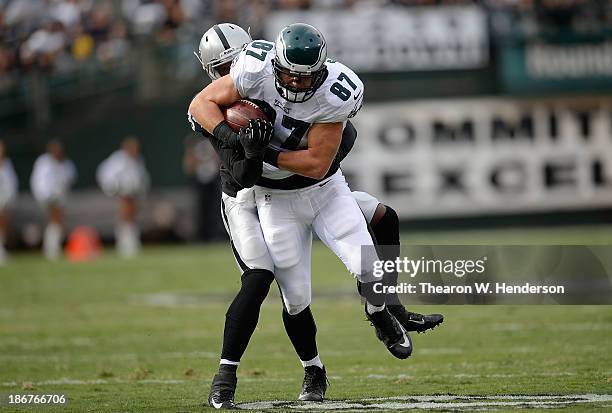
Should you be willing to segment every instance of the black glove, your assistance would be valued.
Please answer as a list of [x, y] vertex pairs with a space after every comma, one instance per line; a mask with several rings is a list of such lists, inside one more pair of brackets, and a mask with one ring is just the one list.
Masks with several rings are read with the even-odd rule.
[[238, 135], [239, 140], [244, 149], [246, 159], [262, 160], [273, 133], [273, 125], [268, 121], [260, 119], [250, 120], [248, 125], [241, 129]]
[[226, 121], [222, 121], [217, 125], [213, 131], [212, 135], [225, 147], [235, 149], [240, 145], [238, 137], [238, 134], [233, 131]]

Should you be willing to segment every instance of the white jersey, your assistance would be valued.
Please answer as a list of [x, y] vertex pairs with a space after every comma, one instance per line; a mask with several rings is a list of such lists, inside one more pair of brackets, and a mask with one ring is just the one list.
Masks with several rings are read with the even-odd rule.
[[149, 175], [142, 158], [135, 159], [129, 155], [123, 150], [117, 150], [101, 163], [97, 169], [96, 175], [98, 183], [104, 192], [110, 196], [133, 196], [146, 193], [148, 189], [150, 181]]
[[6, 158], [0, 161], [0, 210], [4, 208], [7, 204], [13, 200], [17, 192], [18, 184], [17, 176], [14, 169], [10, 159]]
[[70, 187], [76, 179], [76, 169], [72, 161], [66, 159], [62, 161], [58, 161], [49, 154], [43, 154], [36, 159], [30, 180], [30, 184], [33, 195], [36, 200], [43, 203], [52, 202], [63, 203]]
[[[303, 103], [294, 103], [286, 100], [277, 92], [272, 61], [275, 54], [274, 43], [259, 40], [249, 43], [234, 60], [230, 71], [230, 75], [241, 97], [265, 101], [277, 113], [274, 125], [274, 133], [269, 146], [282, 151], [307, 149], [307, 132], [313, 123], [324, 123], [345, 122], [361, 108], [364, 87], [362, 82], [353, 71], [341, 63], [328, 59], [326, 63], [328, 74], [321, 86], [317, 89], [313, 97]], [[272, 179], [281, 179], [294, 175], [291, 171], [282, 170], [264, 163], [264, 170], [262, 176]]]

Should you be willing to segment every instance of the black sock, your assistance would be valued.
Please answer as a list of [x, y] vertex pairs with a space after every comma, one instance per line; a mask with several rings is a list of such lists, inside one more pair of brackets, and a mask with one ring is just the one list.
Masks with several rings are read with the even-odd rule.
[[[372, 227], [372, 231], [376, 239], [376, 244], [385, 247], [379, 249], [379, 253], [380, 259], [387, 261], [394, 261], [399, 257], [400, 251], [399, 218], [395, 210], [386, 204], [386, 211], [382, 218]], [[384, 286], [396, 286], [398, 281], [398, 274], [395, 272], [385, 272], [383, 282]], [[385, 300], [387, 304], [392, 305], [401, 304], [396, 293], [388, 294]]]
[[283, 309], [283, 320], [286, 331], [299, 357], [303, 361], [308, 361], [317, 356], [318, 352], [316, 342], [316, 325], [310, 307], [308, 307], [296, 315], [290, 315], [287, 311]]
[[224, 364], [220, 364], [219, 369], [219, 373], [227, 373], [235, 375], [237, 370], [238, 365]]
[[223, 345], [221, 358], [235, 362], [239, 362], [246, 349], [251, 336], [257, 324], [261, 305], [268, 293], [271, 284], [274, 279], [273, 275], [269, 270], [255, 269], [251, 269], [246, 271], [242, 276], [242, 284], [240, 290], [227, 310], [224, 331]]
[[386, 295], [380, 292], [376, 292], [380, 290], [380, 282], [376, 281], [376, 282], [363, 283], [358, 280], [357, 285], [358, 291], [362, 298], [372, 305], [379, 307], [386, 304]]

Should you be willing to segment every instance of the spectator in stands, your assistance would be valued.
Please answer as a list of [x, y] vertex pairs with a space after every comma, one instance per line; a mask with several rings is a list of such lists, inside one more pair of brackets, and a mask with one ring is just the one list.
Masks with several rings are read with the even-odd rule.
[[72, 40], [71, 51], [72, 57], [77, 61], [84, 61], [88, 59], [93, 55], [94, 51], [95, 44], [94, 39], [89, 33], [85, 31], [83, 27], [80, 25], [75, 28]]
[[150, 184], [150, 178], [141, 155], [139, 139], [128, 135], [123, 141], [120, 149], [114, 152], [100, 164], [97, 170], [97, 181], [105, 194], [117, 198], [119, 205], [119, 219], [115, 231], [116, 247], [119, 254], [124, 257], [132, 257], [138, 253], [141, 245], [139, 231], [136, 223], [137, 205], [137, 198], [146, 194]]
[[76, 169], [72, 161], [65, 157], [63, 145], [59, 140], [53, 139], [47, 145], [47, 151], [36, 159], [30, 179], [31, 189], [35, 199], [44, 207], [47, 213], [47, 223], [43, 238], [43, 250], [46, 257], [50, 260], [57, 260], [60, 256], [63, 237], [64, 207], [70, 188], [76, 179]]
[[56, 2], [49, 9], [49, 17], [54, 20], [60, 22], [67, 31], [71, 32], [81, 24], [81, 19], [82, 9], [79, 0], [64, 0]]
[[[171, 44], [181, 39], [176, 33], [199, 33], [204, 21], [229, 21], [250, 28], [253, 38], [263, 38], [266, 19], [275, 10], [296, 10], [346, 9], [363, 7], [416, 6], [480, 5], [488, 11], [493, 31], [496, 35], [537, 35], [543, 31], [554, 32], [568, 28], [583, 32], [597, 32], [607, 28], [612, 20], [612, 2], [589, 0], [326, 0], [118, 0], [111, 1], [72, 0], [0, 0], [0, 64], [0, 90], [14, 85], [21, 71], [34, 67], [41, 67], [47, 70], [68, 72], [87, 62], [97, 59], [105, 65], [120, 62], [128, 55], [130, 42], [148, 39], [164, 44]], [[42, 2], [49, 7], [40, 7]]]
[[21, 65], [27, 68], [35, 66], [48, 70], [52, 68], [54, 60], [63, 52], [67, 45], [68, 38], [60, 21], [54, 21], [35, 31], [28, 37], [27, 41], [22, 44], [20, 49]]
[[13, 51], [8, 47], [0, 43], [0, 92], [10, 87], [13, 82], [13, 75], [15, 63], [15, 55]]
[[278, 4], [277, 3], [278, 8], [285, 10], [306, 10], [311, 8], [311, 0], [277, 0]]
[[159, 42], [163, 44], [171, 43], [175, 41], [175, 33], [185, 19], [179, 0], [164, 0], [164, 4], [166, 15], [166, 17], [161, 29], [157, 37]]
[[158, 1], [136, 0], [123, 0], [123, 11], [132, 29], [133, 33], [139, 36], [147, 36], [156, 32], [162, 27], [167, 17], [165, 6]]
[[113, 23], [112, 16], [112, 10], [109, 4], [101, 4], [95, 6], [86, 20], [86, 30], [92, 37], [96, 45], [100, 45], [107, 40], [110, 34]]
[[8, 226], [8, 206], [15, 196], [17, 192], [18, 182], [13, 166], [7, 155], [6, 147], [3, 141], [0, 139], [0, 265], [4, 264], [6, 260], [6, 256], [5, 245]]
[[97, 57], [100, 62], [105, 63], [110, 63], [118, 61], [124, 58], [128, 55], [130, 48], [130, 44], [127, 37], [127, 30], [126, 25], [122, 22], [115, 22], [110, 31], [108, 39], [99, 45], [97, 51]]

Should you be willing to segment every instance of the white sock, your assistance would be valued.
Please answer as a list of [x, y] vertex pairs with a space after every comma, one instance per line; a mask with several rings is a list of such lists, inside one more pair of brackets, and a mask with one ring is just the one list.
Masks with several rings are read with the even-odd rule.
[[126, 222], [122, 222], [117, 225], [115, 233], [116, 241], [116, 247], [120, 255], [124, 257], [133, 257], [139, 252], [141, 244], [140, 243], [138, 228], [132, 223]]
[[370, 314], [381, 311], [385, 309], [385, 304], [384, 304], [381, 306], [376, 306], [370, 303], [371, 302], [366, 302], [366, 311]]
[[322, 369], [323, 368], [323, 364], [320, 359], [319, 355], [317, 354], [313, 359], [306, 361], [304, 361], [300, 360], [304, 368], [311, 366], [316, 366]]
[[43, 251], [46, 258], [50, 260], [56, 260], [60, 257], [61, 253], [62, 229], [60, 225], [55, 223], [49, 223], [46, 227], [44, 232], [43, 241]]
[[222, 365], [224, 364], [231, 365], [239, 366], [240, 362], [231, 361], [226, 359], [221, 359], [219, 364]]

